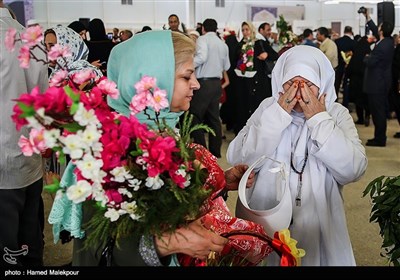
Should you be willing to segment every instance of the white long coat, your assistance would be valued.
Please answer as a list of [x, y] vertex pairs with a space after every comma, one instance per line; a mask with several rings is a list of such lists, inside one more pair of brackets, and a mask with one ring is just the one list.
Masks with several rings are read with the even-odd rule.
[[[329, 62], [318, 49], [305, 46], [296, 46], [282, 55], [274, 69], [273, 76], [273, 96], [264, 100], [248, 121], [246, 125], [229, 145], [226, 158], [230, 164], [246, 163], [250, 165], [263, 155], [284, 163], [286, 167], [293, 204], [292, 223], [290, 227], [291, 236], [298, 241], [298, 247], [304, 249], [306, 254], [302, 259], [302, 266], [349, 266], [356, 265], [347, 228], [342, 195], [342, 186], [358, 180], [365, 172], [367, 165], [365, 149], [361, 143], [353, 120], [347, 109], [335, 101], [333, 84], [334, 72]], [[327, 111], [321, 112], [305, 121], [304, 114], [293, 112], [289, 115], [277, 102], [278, 92], [283, 91], [282, 84], [291, 78], [300, 74], [318, 86], [322, 93], [327, 93], [326, 105]], [[261, 210], [268, 209], [272, 200], [276, 197], [275, 178], [268, 170], [273, 166], [272, 161], [266, 161], [255, 169], [258, 175], [250, 203], [251, 208]], [[291, 153], [296, 170], [300, 170], [304, 161], [306, 148], [308, 152], [308, 158], [304, 171], [300, 207], [295, 204], [299, 175], [290, 168]], [[274, 260], [267, 260], [269, 265], [278, 265]], [[309, 57], [315, 58], [310, 64]], [[303, 67], [308, 63], [308, 69]]]

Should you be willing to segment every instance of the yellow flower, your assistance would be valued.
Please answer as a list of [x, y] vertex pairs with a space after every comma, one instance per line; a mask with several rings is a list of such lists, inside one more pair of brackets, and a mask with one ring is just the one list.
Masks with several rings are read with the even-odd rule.
[[305, 250], [301, 249], [296, 247], [297, 243], [298, 242], [294, 239], [290, 237], [290, 231], [287, 229], [285, 229], [278, 232], [278, 237], [280, 241], [284, 244], [289, 247], [290, 251], [290, 254], [295, 258], [297, 267], [298, 266], [300, 266], [301, 262], [301, 258], [305, 256]]

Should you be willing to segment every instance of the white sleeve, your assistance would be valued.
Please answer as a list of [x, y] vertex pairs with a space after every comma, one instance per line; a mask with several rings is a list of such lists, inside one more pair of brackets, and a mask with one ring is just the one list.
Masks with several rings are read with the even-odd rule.
[[339, 104], [335, 104], [329, 112], [322, 112], [314, 116], [307, 121], [307, 125], [311, 132], [311, 138], [313, 142], [310, 153], [323, 162], [334, 178], [341, 186], [358, 180], [365, 172], [367, 165], [367, 158], [364, 146], [362, 144], [353, 120], [347, 109]]
[[247, 122], [245, 126], [232, 141], [228, 146], [227, 155], [227, 161], [232, 165], [245, 162], [249, 163], [253, 162], [262, 155], [271, 156], [275, 151], [281, 140], [283, 131], [290, 125], [292, 118], [274, 99], [272, 96], [263, 101]]

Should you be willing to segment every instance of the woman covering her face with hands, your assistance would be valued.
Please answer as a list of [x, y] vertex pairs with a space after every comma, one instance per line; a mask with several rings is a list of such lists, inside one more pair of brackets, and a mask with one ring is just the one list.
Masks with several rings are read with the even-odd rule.
[[[250, 165], [263, 155], [285, 164], [285, 175], [289, 186], [292, 202], [292, 214], [289, 229], [293, 238], [298, 241], [298, 246], [304, 249], [306, 254], [302, 259], [302, 266], [354, 266], [355, 261], [346, 224], [342, 193], [342, 186], [360, 179], [367, 167], [367, 158], [364, 149], [349, 111], [339, 103], [335, 102], [336, 96], [334, 85], [335, 76], [334, 71], [328, 59], [319, 49], [302, 45], [291, 48], [279, 58], [272, 73], [272, 84], [273, 96], [263, 101], [244, 127], [228, 147], [227, 158], [230, 164], [246, 163]], [[273, 166], [273, 161], [267, 160], [257, 166], [255, 170], [258, 174], [249, 204], [252, 209], [264, 210], [274, 207], [276, 203], [273, 198], [277, 196], [274, 178], [269, 171]], [[279, 265], [273, 254], [267, 258], [267, 265]]]

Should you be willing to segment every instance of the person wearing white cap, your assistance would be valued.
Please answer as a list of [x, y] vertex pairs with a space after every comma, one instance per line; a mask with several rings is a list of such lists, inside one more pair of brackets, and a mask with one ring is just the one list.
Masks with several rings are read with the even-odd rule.
[[[281, 207], [280, 211], [291, 211], [287, 222], [292, 237], [298, 241], [297, 245], [305, 250], [305, 255], [302, 259], [302, 266], [352, 266], [356, 265], [347, 228], [342, 193], [343, 186], [359, 180], [366, 170], [367, 160], [365, 149], [360, 140], [352, 117], [347, 109], [335, 100], [336, 96], [334, 85], [335, 73], [331, 64], [321, 50], [308, 46], [300, 45], [291, 48], [280, 56], [272, 72], [272, 96], [264, 100], [250, 118], [245, 126], [229, 145], [227, 152], [227, 160], [229, 164], [244, 163], [250, 165], [263, 155], [271, 159], [259, 164], [254, 170], [258, 173], [256, 182], [252, 189], [249, 205], [255, 210], [266, 210], [276, 207], [278, 195], [276, 177], [271, 171], [277, 161], [285, 165], [284, 178], [290, 192], [292, 208]], [[273, 255], [267, 257], [267, 265], [278, 265]]]

